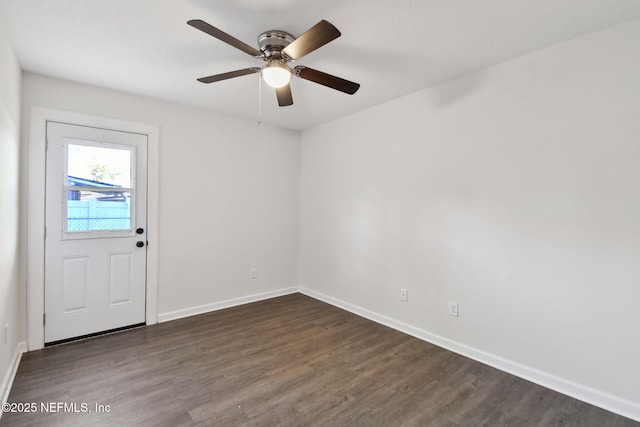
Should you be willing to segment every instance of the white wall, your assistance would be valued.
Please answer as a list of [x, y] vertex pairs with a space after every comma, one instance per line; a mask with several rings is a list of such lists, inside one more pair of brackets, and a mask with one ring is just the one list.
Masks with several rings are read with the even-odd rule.
[[[19, 268], [20, 247], [18, 236], [20, 222], [19, 209], [20, 192], [19, 177], [19, 162], [20, 142], [19, 137], [21, 72], [11, 46], [1, 27], [0, 29], [0, 233], [0, 382], [0, 397], [5, 397], [5, 389], [11, 376], [12, 366], [15, 362], [16, 354], [20, 352], [20, 344], [25, 338], [24, 320], [25, 316], [24, 305], [20, 302], [25, 290], [20, 286], [23, 276]], [[5, 343], [5, 325], [8, 325], [7, 335]]]
[[[159, 243], [159, 311], [161, 321], [215, 308], [227, 300], [242, 302], [249, 296], [268, 294], [296, 286], [298, 274], [298, 172], [299, 138], [298, 133], [208, 111], [26, 73], [23, 77], [23, 114], [27, 117], [30, 106], [46, 107], [160, 126], [160, 180], [159, 237], [149, 236], [150, 245]], [[251, 280], [247, 275], [252, 267], [258, 268], [258, 278]]]
[[[640, 419], [640, 172], [640, 21], [634, 21], [551, 47], [303, 132], [301, 138], [300, 283], [308, 292], [476, 357], [599, 404]], [[447, 301], [460, 303], [460, 318], [447, 316]], [[399, 301], [400, 287], [409, 289], [409, 303]]]

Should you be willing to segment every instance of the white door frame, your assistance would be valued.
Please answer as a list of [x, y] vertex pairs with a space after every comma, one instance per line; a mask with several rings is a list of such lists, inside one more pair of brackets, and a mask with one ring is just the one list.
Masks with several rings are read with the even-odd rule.
[[148, 136], [148, 160], [147, 225], [149, 245], [147, 249], [146, 318], [147, 325], [157, 323], [158, 311], [158, 247], [159, 169], [159, 130], [158, 126], [90, 115], [70, 111], [34, 106], [30, 108], [28, 146], [27, 247], [27, 335], [29, 351], [44, 348], [44, 327], [43, 323], [44, 305], [44, 264], [45, 244], [44, 237], [45, 213], [46, 121], [54, 121], [82, 126], [95, 127], [144, 134]]

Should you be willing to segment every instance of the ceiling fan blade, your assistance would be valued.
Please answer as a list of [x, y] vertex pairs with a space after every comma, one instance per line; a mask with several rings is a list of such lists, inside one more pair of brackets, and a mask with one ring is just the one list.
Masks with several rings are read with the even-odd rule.
[[232, 78], [238, 77], [259, 72], [262, 70], [258, 67], [251, 67], [253, 68], [248, 68], [214, 75], [196, 79], [203, 83], [211, 83]]
[[240, 50], [254, 57], [258, 58], [262, 58], [262, 53], [258, 50], [254, 48], [213, 26], [201, 20], [197, 19], [188, 21], [187, 24], [208, 34]]
[[293, 105], [292, 93], [291, 91], [290, 84], [286, 84], [286, 85], [280, 88], [276, 88], [276, 93], [279, 106], [281, 107]]
[[360, 84], [353, 82], [313, 69], [303, 66], [296, 66], [294, 69], [294, 74], [303, 79], [311, 81], [325, 86], [351, 95], [355, 93], [359, 88]]
[[326, 20], [322, 20], [299, 37], [283, 49], [282, 53], [292, 60], [297, 60], [324, 45], [337, 38], [341, 35], [340, 31], [334, 26]]

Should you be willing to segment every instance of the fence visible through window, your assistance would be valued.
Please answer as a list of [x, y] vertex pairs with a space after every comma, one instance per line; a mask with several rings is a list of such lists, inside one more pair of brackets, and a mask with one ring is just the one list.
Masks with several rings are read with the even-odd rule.
[[[125, 230], [131, 228], [131, 218], [130, 193], [100, 193], [85, 191], [81, 191], [82, 196], [80, 200], [68, 199], [67, 227], [67, 231], [71, 232], [78, 231], [111, 230]], [[86, 195], [88, 192], [92, 197]]]

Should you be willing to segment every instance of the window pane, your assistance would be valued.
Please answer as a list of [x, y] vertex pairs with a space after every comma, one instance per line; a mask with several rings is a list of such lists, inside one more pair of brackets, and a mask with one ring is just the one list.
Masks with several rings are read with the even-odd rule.
[[93, 191], [84, 190], [78, 191], [67, 186], [67, 231], [70, 232], [103, 230], [126, 230], [131, 228], [131, 208], [130, 201], [131, 195], [129, 191], [118, 191], [118, 189], [109, 190], [97, 189]]
[[67, 171], [68, 179], [67, 185], [96, 186], [103, 187], [124, 187], [126, 188], [131, 186], [131, 151], [127, 149], [108, 148], [99, 146], [74, 144], [70, 143], [68, 147]]

